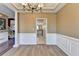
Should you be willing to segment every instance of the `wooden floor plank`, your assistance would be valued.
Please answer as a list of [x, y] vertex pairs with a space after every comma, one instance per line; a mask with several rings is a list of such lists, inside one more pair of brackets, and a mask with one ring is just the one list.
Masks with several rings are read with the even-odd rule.
[[67, 56], [62, 50], [55, 45], [48, 45], [43, 44], [39, 45], [22, 45], [17, 48], [13, 48], [4, 54], [3, 56]]

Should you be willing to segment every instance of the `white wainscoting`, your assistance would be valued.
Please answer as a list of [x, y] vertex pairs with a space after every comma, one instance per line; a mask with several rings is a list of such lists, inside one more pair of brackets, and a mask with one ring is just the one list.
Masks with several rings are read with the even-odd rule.
[[[23, 44], [27, 45], [31, 44], [29, 45], [33, 44], [37, 44], [36, 33], [19, 33], [19, 44]], [[56, 33], [48, 33], [47, 35], [46, 44], [51, 45], [55, 45], [56, 43]]]
[[51, 45], [56, 45], [56, 33], [48, 33], [47, 36], [46, 44]]
[[36, 44], [36, 33], [19, 33], [19, 43], [22, 44], [28, 45], [31, 44]]
[[8, 41], [8, 32], [0, 32], [0, 43], [2, 43]]
[[71, 56], [79, 56], [79, 39], [67, 36], [59, 34], [57, 34], [57, 46], [62, 49], [65, 53]]

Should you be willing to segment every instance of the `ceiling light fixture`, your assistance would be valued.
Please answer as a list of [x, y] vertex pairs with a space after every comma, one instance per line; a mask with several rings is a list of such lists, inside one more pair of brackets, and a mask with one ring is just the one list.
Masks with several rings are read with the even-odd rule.
[[25, 11], [31, 11], [32, 13], [36, 11], [42, 11], [42, 9], [44, 5], [41, 3], [22, 3], [23, 9]]

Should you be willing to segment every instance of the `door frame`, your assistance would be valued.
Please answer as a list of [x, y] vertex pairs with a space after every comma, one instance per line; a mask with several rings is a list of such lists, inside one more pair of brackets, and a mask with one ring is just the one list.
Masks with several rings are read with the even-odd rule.
[[[47, 18], [36, 18], [36, 27], [37, 25], [37, 21], [38, 19], [42, 19], [46, 20], [46, 36], [45, 43], [46, 45], [47, 37], [47, 33], [48, 35], [47, 28]], [[36, 44], [38, 44], [37, 41], [37, 27], [36, 30]]]

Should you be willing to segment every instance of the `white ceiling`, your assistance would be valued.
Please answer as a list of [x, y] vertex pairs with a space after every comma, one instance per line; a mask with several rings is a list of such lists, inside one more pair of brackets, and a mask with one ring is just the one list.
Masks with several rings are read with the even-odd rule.
[[[42, 12], [51, 12], [55, 13], [59, 11], [64, 5], [67, 5], [63, 3], [43, 3], [44, 7], [43, 6]], [[6, 5], [12, 9], [12, 8], [19, 12], [23, 12], [23, 9], [22, 11], [23, 7], [21, 3], [6, 3], [8, 4], [4, 4]], [[28, 12], [27, 10], [26, 12]]]
[[[51, 4], [53, 3], [43, 3], [44, 6], [43, 9], [53, 9], [59, 4], [55, 3]], [[23, 9], [23, 7], [21, 3], [13, 3], [12, 5], [18, 10]]]

